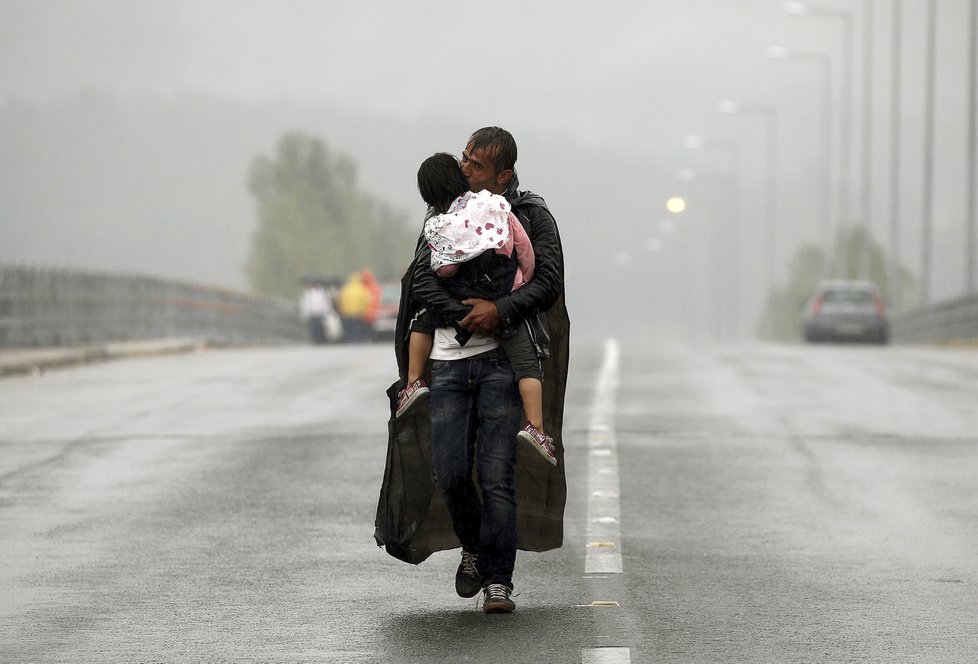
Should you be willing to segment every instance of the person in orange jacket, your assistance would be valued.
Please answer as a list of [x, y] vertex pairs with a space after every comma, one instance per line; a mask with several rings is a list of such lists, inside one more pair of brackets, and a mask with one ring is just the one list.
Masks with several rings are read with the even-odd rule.
[[368, 268], [360, 272], [361, 281], [369, 293], [370, 297], [369, 306], [364, 316], [364, 320], [369, 328], [372, 327], [377, 318], [380, 310], [381, 300], [381, 288], [372, 271]]

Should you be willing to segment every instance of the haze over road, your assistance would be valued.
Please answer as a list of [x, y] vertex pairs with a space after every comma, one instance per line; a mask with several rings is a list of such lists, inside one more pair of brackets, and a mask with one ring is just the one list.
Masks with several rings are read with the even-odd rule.
[[[634, 662], [974, 661], [978, 640], [975, 613], [978, 548], [978, 432], [978, 350], [897, 347], [657, 346], [620, 340], [613, 390], [595, 388], [610, 345], [580, 343], [573, 351], [564, 432], [569, 493], [564, 547], [548, 554], [519, 554], [516, 571], [517, 613], [488, 617], [454, 594], [452, 582], [458, 552], [440, 553], [416, 568], [396, 561], [373, 544], [373, 520], [385, 455], [387, 406], [383, 392], [396, 373], [393, 355], [386, 346], [223, 350], [107, 363], [0, 381], [0, 661], [583, 662], [601, 653]], [[610, 404], [611, 457], [618, 463], [622, 573], [587, 573], [589, 486], [596, 472], [592, 412], [596, 403]]]

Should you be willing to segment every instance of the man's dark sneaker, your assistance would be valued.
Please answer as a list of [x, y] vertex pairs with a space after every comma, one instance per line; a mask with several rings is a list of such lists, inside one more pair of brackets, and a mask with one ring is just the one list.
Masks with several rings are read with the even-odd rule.
[[482, 580], [477, 568], [478, 554], [462, 551], [462, 559], [457, 570], [455, 582], [456, 590], [457, 594], [462, 597], [469, 598], [474, 597], [482, 588]]
[[483, 610], [486, 614], [497, 613], [512, 613], [516, 608], [515, 602], [511, 598], [511, 589], [507, 586], [503, 584], [488, 584], [483, 590], [484, 595]]
[[521, 430], [517, 433], [517, 438], [527, 446], [533, 449], [535, 453], [540, 455], [552, 466], [556, 466], [557, 462], [555, 451], [555, 446], [552, 437], [548, 436], [536, 428], [531, 423], [527, 422]]
[[414, 406], [424, 401], [428, 396], [430, 391], [424, 380], [419, 378], [398, 393], [397, 407], [395, 417], [398, 418], [408, 412]]

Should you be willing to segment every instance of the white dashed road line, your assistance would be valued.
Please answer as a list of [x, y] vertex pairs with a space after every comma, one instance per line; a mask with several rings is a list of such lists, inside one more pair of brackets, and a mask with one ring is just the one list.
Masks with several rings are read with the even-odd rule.
[[584, 649], [582, 652], [582, 664], [630, 664], [630, 653], [628, 648], [623, 648], [609, 647], [607, 648]]
[[603, 363], [597, 381], [589, 429], [589, 455], [587, 521], [587, 547], [585, 557], [585, 574], [623, 573], [621, 552], [618, 461], [617, 447], [613, 422], [619, 379], [619, 349], [616, 341], [608, 340], [605, 346]]
[[[588, 460], [588, 488], [585, 566], [585, 576], [623, 573], [621, 547], [618, 454], [614, 425], [614, 417], [619, 381], [619, 346], [613, 338], [605, 343], [603, 362], [598, 376], [589, 429]], [[612, 647], [581, 648], [582, 664], [628, 664], [630, 660], [630, 648]], [[593, 607], [620, 607], [616, 598], [602, 598], [590, 602]]]

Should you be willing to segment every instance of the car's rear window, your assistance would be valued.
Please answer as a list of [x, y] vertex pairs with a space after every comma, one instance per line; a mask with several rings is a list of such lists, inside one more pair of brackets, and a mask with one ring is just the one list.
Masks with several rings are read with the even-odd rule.
[[870, 291], [860, 290], [827, 290], [824, 295], [824, 302], [829, 303], [839, 303], [870, 304], [873, 300], [873, 296]]

